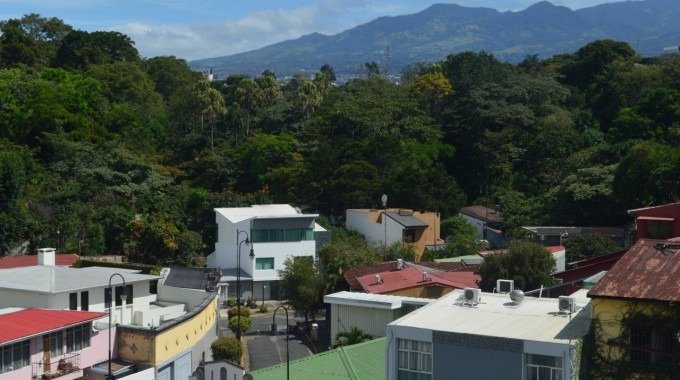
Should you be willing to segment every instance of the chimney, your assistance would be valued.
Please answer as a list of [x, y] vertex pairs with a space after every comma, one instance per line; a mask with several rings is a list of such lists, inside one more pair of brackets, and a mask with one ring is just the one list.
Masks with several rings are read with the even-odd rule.
[[49, 266], [55, 266], [56, 262], [55, 256], [56, 252], [55, 248], [39, 248], [38, 251], [38, 265]]
[[378, 274], [376, 274], [375, 277], [375, 283], [377, 284], [381, 284], [383, 282], [380, 275]]
[[430, 280], [430, 279], [427, 272], [423, 272], [422, 274], [423, 278], [423, 282]]
[[402, 270], [404, 266], [404, 263], [402, 259], [397, 259], [397, 270]]

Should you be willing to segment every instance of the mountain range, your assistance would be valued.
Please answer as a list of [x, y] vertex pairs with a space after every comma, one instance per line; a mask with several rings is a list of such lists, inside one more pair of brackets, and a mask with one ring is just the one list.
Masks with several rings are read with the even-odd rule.
[[218, 78], [236, 74], [259, 76], [267, 68], [281, 77], [289, 76], [297, 72], [316, 72], [323, 64], [330, 64], [338, 75], [357, 75], [366, 62], [375, 62], [393, 75], [409, 64], [419, 62], [434, 62], [445, 59], [447, 55], [468, 51], [483, 51], [491, 53], [500, 60], [516, 63], [533, 54], [543, 59], [557, 54], [574, 52], [589, 42], [600, 39], [610, 39], [626, 42], [643, 56], [660, 55], [665, 48], [680, 45], [680, 0], [645, 0], [611, 3], [575, 10], [542, 1], [518, 12], [502, 12], [488, 8], [465, 7], [453, 4], [436, 4], [418, 13], [393, 17], [382, 17], [331, 36], [315, 33], [248, 52], [227, 56], [192, 61], [188, 63], [194, 70], [211, 70]]

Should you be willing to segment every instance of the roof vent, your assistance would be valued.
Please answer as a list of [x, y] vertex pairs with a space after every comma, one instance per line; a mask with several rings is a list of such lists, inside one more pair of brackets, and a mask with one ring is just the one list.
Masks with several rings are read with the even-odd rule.
[[402, 270], [404, 268], [404, 264], [403, 259], [397, 259], [397, 270]]
[[517, 289], [510, 291], [510, 297], [511, 301], [516, 304], [520, 304], [524, 299], [525, 296], [524, 295], [523, 291], [518, 289]]
[[429, 276], [427, 272], [422, 272], [423, 282], [427, 281], [431, 281], [431, 278]]
[[382, 284], [383, 282], [383, 281], [380, 275], [378, 274], [376, 274], [375, 277], [375, 283], [378, 284]]
[[477, 288], [465, 288], [463, 293], [464, 303], [466, 304], [475, 305], [479, 303], [481, 299], [481, 290]]
[[574, 313], [576, 310], [576, 303], [574, 298], [573, 297], [565, 296], [559, 296], [559, 312]]

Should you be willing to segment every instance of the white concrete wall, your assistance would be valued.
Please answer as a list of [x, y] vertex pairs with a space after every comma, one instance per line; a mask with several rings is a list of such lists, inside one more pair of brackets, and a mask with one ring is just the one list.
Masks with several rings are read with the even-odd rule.
[[246, 253], [242, 252], [241, 267], [246, 273], [253, 274], [254, 281], [274, 281], [279, 280], [278, 271], [284, 269], [284, 262], [287, 257], [314, 257], [316, 253], [316, 245], [314, 240], [309, 241], [289, 242], [254, 243], [254, 251], [256, 258], [274, 258], [274, 270], [255, 270], [255, 260], [252, 260], [248, 257], [249, 251]]
[[[373, 223], [370, 219], [370, 212], [367, 211], [347, 209], [346, 212], [346, 228], [349, 230], [355, 230], [365, 237], [369, 247], [376, 248], [383, 247], [387, 239], [387, 246], [397, 242], [402, 242], [403, 238], [403, 226], [387, 216], [386, 221], [386, 227], [383, 222]], [[383, 216], [381, 214], [378, 220], [382, 221]], [[378, 212], [382, 214], [383, 210]]]
[[[464, 214], [460, 213], [457, 215], [463, 218], [469, 223], [475, 227], [477, 231], [477, 239], [483, 239], [484, 221], [480, 220]], [[446, 238], [445, 236], [442, 238]]]
[[394, 310], [388, 309], [382, 309], [336, 304], [331, 304], [331, 341], [334, 341], [338, 332], [349, 331], [353, 327], [357, 327], [366, 333], [370, 334], [374, 337], [384, 337], [386, 333], [386, 325], [394, 320]]

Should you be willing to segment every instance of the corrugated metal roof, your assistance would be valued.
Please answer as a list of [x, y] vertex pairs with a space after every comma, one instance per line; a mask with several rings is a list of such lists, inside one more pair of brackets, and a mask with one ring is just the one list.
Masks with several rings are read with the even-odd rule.
[[[115, 273], [121, 274], [127, 284], [138, 282], [161, 279], [162, 276], [139, 274], [137, 270], [131, 270], [119, 268], [95, 267], [79, 268], [44, 266], [26, 267], [0, 270], [0, 289], [11, 289], [52, 294], [108, 286], [110, 276]], [[123, 285], [120, 276], [114, 276], [111, 281], [112, 285]]]
[[677, 242], [662, 240], [641, 239], [636, 242], [618, 261], [588, 294], [592, 297], [608, 297], [668, 301], [680, 301], [680, 246]]
[[[290, 378], [297, 380], [342, 379], [361, 380], [385, 379], [386, 338], [384, 337], [358, 344], [339, 348], [290, 362]], [[287, 365], [284, 363], [279, 365], [251, 372], [254, 380], [278, 380], [286, 378]]]
[[[38, 264], [38, 255], [25, 255], [21, 256], [7, 256], [0, 258], [0, 269], [7, 269], [39, 265]], [[75, 254], [57, 254], [55, 257], [55, 266], [71, 266], [79, 260], [79, 256]]]
[[[366, 275], [357, 279], [367, 293], [382, 294], [404, 289], [437, 285], [438, 286], [462, 289], [466, 287], [477, 287], [477, 282], [481, 277], [475, 273], [462, 271], [456, 272], [424, 272], [418, 268], [410, 267], [397, 271], [390, 271]], [[379, 275], [381, 279], [381, 283], [376, 283], [375, 279], [375, 275]], [[428, 273], [428, 279], [423, 281], [423, 273]]]
[[181, 288], [206, 290], [208, 286], [214, 287], [220, 280], [222, 273], [218, 268], [197, 268], [171, 267], [163, 285]]
[[83, 323], [106, 316], [106, 313], [98, 312], [59, 310], [37, 309], [22, 309], [0, 315], [0, 344], [4, 344], [27, 338], [47, 332], [66, 327]]

